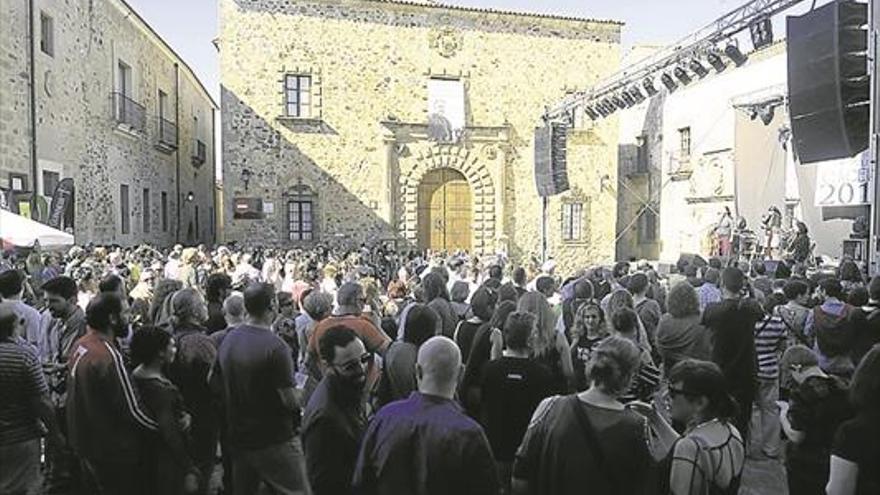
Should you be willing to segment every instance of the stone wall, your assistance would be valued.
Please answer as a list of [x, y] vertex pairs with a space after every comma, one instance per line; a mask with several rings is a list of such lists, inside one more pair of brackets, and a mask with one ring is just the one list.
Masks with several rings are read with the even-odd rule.
[[[59, 0], [35, 0], [35, 60], [38, 173], [34, 184], [37, 194], [51, 196], [42, 183], [43, 170], [59, 173], [61, 178], [73, 177], [76, 189], [74, 234], [78, 242], [133, 244], [147, 241], [163, 246], [176, 242], [211, 242], [214, 228], [211, 216], [214, 203], [214, 164], [212, 115], [215, 105], [187, 65], [121, 0], [63, 2]], [[145, 128], [137, 133], [116, 124], [113, 95], [118, 89], [118, 65], [120, 60], [132, 68], [130, 98], [145, 109]], [[4, 65], [3, 79], [17, 78], [20, 70], [26, 84], [9, 100], [4, 97], [0, 117], [10, 103], [27, 115], [27, 32], [2, 31], [3, 49], [10, 45], [24, 61], [8, 74]], [[30, 137], [26, 119], [17, 123], [27, 143], [24, 155], [19, 147], [9, 147], [4, 140], [0, 179], [22, 162], [30, 176]], [[166, 119], [177, 123], [179, 148], [159, 151], [158, 91], [168, 94]], [[40, 13], [51, 16], [55, 43], [51, 55], [40, 50]], [[206, 147], [206, 161], [198, 167], [193, 164], [193, 114], [200, 115], [200, 137]], [[129, 185], [131, 233], [121, 233], [120, 187]], [[3, 9], [9, 9], [27, 25], [26, 2], [3, 2]], [[149, 229], [144, 229], [144, 189], [149, 189]], [[163, 230], [161, 193], [167, 194], [167, 223]], [[195, 228], [196, 205], [199, 210], [198, 232]], [[181, 209], [179, 235], [177, 216], [178, 203]], [[177, 178], [178, 159], [180, 164], [179, 198]], [[185, 199], [189, 192], [193, 193], [192, 203]], [[4, 60], [19, 60], [10, 56]]]
[[[584, 88], [619, 66], [619, 23], [580, 20], [383, 1], [329, 1], [220, 0], [225, 232], [227, 240], [287, 245], [284, 197], [293, 187], [306, 186], [317, 194], [316, 231], [321, 242], [359, 243], [397, 236], [407, 245], [415, 243], [415, 207], [417, 182], [428, 169], [444, 166], [459, 170], [469, 179], [474, 197], [474, 250], [484, 253], [506, 248], [515, 258], [540, 253], [541, 203], [534, 186], [533, 138], [545, 106], [558, 102], [569, 89]], [[565, 269], [613, 258], [616, 203], [613, 193], [601, 186], [617, 178], [617, 125], [614, 117], [595, 125], [586, 124], [571, 133], [568, 158], [571, 192], [551, 198], [549, 217], [549, 252]], [[431, 77], [457, 78], [465, 84], [467, 133], [458, 145], [437, 144], [427, 139], [427, 84]], [[285, 73], [311, 74], [318, 116], [306, 121], [281, 118], [283, 110], [282, 80]], [[584, 202], [584, 235], [579, 241], [562, 243], [560, 228], [563, 202]], [[235, 197], [259, 197], [274, 204], [274, 211], [261, 220], [233, 220], [233, 202]], [[242, 171], [252, 172], [246, 188]]]

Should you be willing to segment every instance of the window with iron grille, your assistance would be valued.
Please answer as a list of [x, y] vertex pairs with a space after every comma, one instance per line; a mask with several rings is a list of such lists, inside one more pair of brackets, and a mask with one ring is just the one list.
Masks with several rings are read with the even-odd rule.
[[284, 77], [284, 94], [285, 116], [289, 117], [308, 118], [311, 116], [312, 99], [311, 96], [311, 76], [306, 75], [286, 74]]
[[577, 203], [564, 203], [562, 206], [562, 236], [564, 241], [576, 241], [581, 240], [582, 234], [583, 210], [583, 203], [575, 202]]
[[299, 198], [288, 201], [288, 230], [289, 240], [296, 241], [309, 241], [313, 239], [313, 201], [309, 198]]
[[679, 152], [681, 158], [686, 158], [690, 157], [691, 153], [691, 127], [685, 127], [678, 130], [679, 134], [680, 142], [680, 148]]
[[40, 48], [42, 52], [50, 56], [54, 56], [54, 22], [52, 18], [44, 12], [40, 12]]

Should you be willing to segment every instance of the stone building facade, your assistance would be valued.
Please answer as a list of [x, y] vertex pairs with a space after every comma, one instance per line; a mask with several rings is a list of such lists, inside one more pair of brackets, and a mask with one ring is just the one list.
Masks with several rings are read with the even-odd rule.
[[67, 178], [74, 180], [74, 207], [63, 225], [74, 233], [77, 242], [132, 244], [143, 242], [158, 244], [213, 242], [215, 227], [215, 183], [214, 120], [217, 106], [190, 68], [124, 0], [85, 0], [72, 2], [57, 0], [12, 0], [0, 2], [0, 80], [0, 183], [13, 208], [44, 222], [56, 184]]
[[[220, 46], [225, 240], [288, 246], [317, 243], [353, 245], [394, 240], [400, 248], [467, 249], [477, 254], [505, 251], [515, 259], [541, 254], [541, 205], [534, 179], [534, 134], [546, 106], [555, 104], [570, 90], [587, 87], [619, 66], [620, 23], [447, 6], [432, 2], [383, 0], [332, 1], [220, 0]], [[616, 204], [613, 188], [617, 172], [617, 130], [615, 118], [593, 124], [578, 117], [566, 143], [570, 190], [549, 200], [548, 251], [564, 269], [613, 258]]]

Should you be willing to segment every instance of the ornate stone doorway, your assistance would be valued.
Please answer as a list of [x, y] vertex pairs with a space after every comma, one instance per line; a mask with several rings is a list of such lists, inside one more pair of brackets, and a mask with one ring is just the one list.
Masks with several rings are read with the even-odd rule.
[[439, 168], [426, 172], [418, 187], [418, 243], [420, 249], [431, 249], [437, 251], [471, 250], [473, 229], [472, 222], [473, 205], [471, 188], [464, 174], [451, 168]]

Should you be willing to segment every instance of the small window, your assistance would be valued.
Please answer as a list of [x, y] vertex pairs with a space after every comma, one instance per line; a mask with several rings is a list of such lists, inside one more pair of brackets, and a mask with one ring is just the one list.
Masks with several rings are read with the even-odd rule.
[[158, 89], [158, 112], [159, 118], [163, 120], [167, 120], [168, 118], [167, 112], [168, 108], [168, 95], [163, 91]]
[[209, 225], [209, 233], [212, 237], [214, 233], [214, 225], [215, 221], [214, 214], [214, 209], [213, 207], [209, 207], [208, 217]]
[[645, 207], [639, 219], [638, 230], [638, 238], [640, 243], [654, 243], [657, 239], [657, 216], [653, 209]]
[[21, 192], [28, 191], [28, 176], [24, 174], [10, 173], [9, 178], [9, 185], [11, 190], [14, 191]]
[[583, 203], [564, 203], [562, 206], [562, 236], [564, 241], [576, 241], [581, 240], [582, 234], [583, 210]]
[[291, 117], [306, 118], [311, 117], [311, 108], [312, 104], [311, 93], [311, 76], [290, 74], [284, 75], [284, 90], [285, 116]]
[[168, 199], [167, 192], [163, 191], [161, 194], [160, 204], [161, 212], [161, 222], [162, 232], [167, 232], [168, 228]]
[[[193, 127], [192, 131], [193, 141], [193, 146], [194, 150], [198, 148], [198, 143], [200, 135], [199, 119], [197, 115], [193, 115]], [[194, 157], [197, 154], [193, 153], [193, 154]]]
[[142, 221], [143, 225], [143, 232], [148, 234], [151, 230], [150, 213], [151, 206], [150, 203], [150, 192], [149, 188], [144, 188], [142, 193], [143, 213]]
[[44, 12], [40, 12], [40, 47], [42, 52], [50, 56], [54, 56], [54, 23], [52, 18]]
[[309, 241], [313, 239], [313, 201], [310, 199], [295, 199], [288, 202], [288, 222], [289, 240], [298, 241]]
[[120, 198], [121, 234], [129, 234], [131, 229], [130, 222], [130, 212], [129, 189], [128, 185], [120, 185]]
[[57, 186], [60, 181], [60, 174], [57, 172], [45, 170], [42, 173], [42, 192], [43, 196], [52, 196], [54, 193]]
[[195, 205], [194, 209], [195, 231], [195, 237], [198, 238], [200, 237], [200, 223], [199, 206]]
[[117, 65], [117, 92], [126, 97], [131, 99], [133, 90], [132, 83], [132, 71], [130, 66], [122, 60], [118, 60]]
[[691, 153], [691, 127], [687, 127], [679, 129], [680, 147], [679, 153], [681, 158], [686, 158], [690, 157]]

